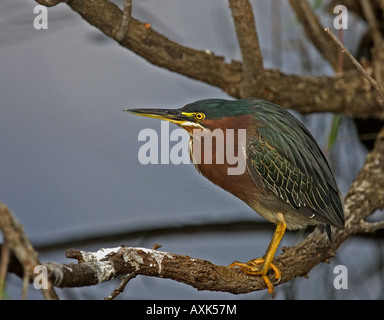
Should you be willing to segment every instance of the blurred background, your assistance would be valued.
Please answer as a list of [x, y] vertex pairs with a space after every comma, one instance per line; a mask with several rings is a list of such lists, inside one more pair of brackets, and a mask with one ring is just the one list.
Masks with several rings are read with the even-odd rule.
[[[64, 4], [48, 8], [48, 30], [35, 30], [33, 26], [35, 2], [23, 0], [0, 1], [0, 200], [9, 207], [23, 226], [43, 262], [74, 263], [65, 257], [65, 250], [71, 248], [92, 251], [121, 244], [151, 248], [154, 243], [162, 244], [161, 250], [207, 260], [220, 265], [228, 265], [234, 260], [245, 261], [263, 255], [275, 228], [238, 199], [217, 187], [198, 174], [192, 164], [142, 165], [138, 160], [138, 150], [143, 143], [137, 140], [140, 129], [151, 128], [160, 131], [161, 121], [131, 116], [122, 112], [124, 108], [158, 107], [177, 108], [196, 100], [208, 98], [231, 98], [221, 90], [152, 65], [105, 36]], [[310, 271], [309, 279], [299, 278], [278, 287], [276, 299], [384, 299], [383, 240], [356, 236], [347, 241], [328, 264], [322, 263]], [[226, 1], [182, 0], [133, 0], [132, 15], [172, 40], [195, 49], [212, 50], [215, 54], [225, 56], [226, 61], [241, 59], [230, 10]], [[253, 0], [253, 6], [265, 67], [288, 73], [312, 75], [332, 75], [333, 71], [304, 36], [302, 28], [285, 0]], [[118, 299], [271, 299], [266, 290], [237, 296], [226, 293], [203, 291], [169, 280], [139, 276], [131, 281]], [[343, 116], [336, 143], [327, 154], [340, 188], [344, 195], [362, 166], [368, 151], [359, 140], [353, 120]], [[97, 286], [72, 289], [56, 289], [61, 299], [102, 299], [111, 293], [121, 282], [117, 279]], [[324, 150], [332, 123], [332, 114], [317, 114], [305, 116], [293, 112], [311, 131]], [[349, 29], [344, 32], [345, 45], [355, 53], [367, 26], [351, 13], [349, 17]], [[324, 26], [332, 28], [334, 15], [328, 12], [327, 1], [311, 1]], [[348, 289], [335, 290], [333, 283], [335, 278], [334, 267], [341, 264], [348, 268]], [[10, 274], [7, 279], [6, 294], [9, 299], [20, 299], [22, 280]], [[306, 235], [302, 232], [287, 232], [280, 247], [294, 245]], [[42, 294], [31, 285], [27, 299], [42, 299]]]

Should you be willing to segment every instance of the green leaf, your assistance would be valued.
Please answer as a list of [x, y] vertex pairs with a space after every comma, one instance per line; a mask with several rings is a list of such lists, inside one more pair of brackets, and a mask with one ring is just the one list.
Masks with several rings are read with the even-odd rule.
[[334, 115], [333, 118], [330, 132], [328, 138], [327, 144], [326, 147], [326, 151], [328, 151], [331, 149], [332, 149], [336, 142], [339, 129], [342, 120], [342, 116], [338, 114], [336, 115]]

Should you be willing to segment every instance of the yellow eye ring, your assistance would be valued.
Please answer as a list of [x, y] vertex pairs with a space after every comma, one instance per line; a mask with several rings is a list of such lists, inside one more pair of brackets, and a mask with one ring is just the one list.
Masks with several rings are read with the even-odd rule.
[[195, 119], [199, 121], [204, 120], [205, 118], [205, 114], [203, 113], [196, 113], [195, 115]]

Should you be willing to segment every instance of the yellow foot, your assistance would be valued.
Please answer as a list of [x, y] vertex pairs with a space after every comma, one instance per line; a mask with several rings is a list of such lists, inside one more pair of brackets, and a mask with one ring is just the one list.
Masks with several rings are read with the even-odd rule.
[[227, 267], [237, 267], [235, 266], [241, 267], [243, 272], [252, 275], [261, 275], [267, 285], [268, 291], [272, 295], [273, 299], [275, 296], [275, 292], [274, 287], [267, 275], [270, 267], [274, 271], [276, 280], [275, 285], [279, 282], [281, 278], [281, 271], [272, 263], [268, 266], [265, 265], [265, 258], [257, 258], [250, 261], [246, 263], [235, 261]]

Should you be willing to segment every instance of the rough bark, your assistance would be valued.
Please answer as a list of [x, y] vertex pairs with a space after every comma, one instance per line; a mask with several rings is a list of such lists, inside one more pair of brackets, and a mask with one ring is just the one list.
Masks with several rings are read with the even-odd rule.
[[[102, 249], [95, 253], [81, 251], [73, 249], [67, 251], [67, 257], [77, 259], [79, 264], [71, 264], [44, 263], [49, 272], [49, 279], [54, 286], [61, 287], [75, 287], [95, 285], [112, 279], [116, 277], [128, 274], [167, 278], [190, 285], [199, 290], [221, 291], [239, 294], [265, 289], [265, 284], [262, 278], [244, 274], [241, 270], [215, 265], [208, 261], [181, 255], [144, 248], [118, 247], [114, 248]], [[333, 229], [333, 242], [329, 243], [325, 235], [316, 230], [309, 235], [306, 239], [294, 247], [284, 248], [282, 254], [274, 258], [274, 263], [282, 272], [282, 277], [277, 286], [298, 277], [307, 275], [313, 267], [333, 257], [340, 246], [353, 235], [358, 233], [371, 232], [384, 228], [384, 222], [369, 223], [364, 220], [376, 210], [384, 207], [384, 189], [382, 188], [384, 179], [384, 128], [380, 133], [376, 142], [374, 150], [368, 154], [365, 164], [353, 183], [345, 199], [345, 211], [346, 223], [344, 229]], [[0, 227], [4, 230], [8, 224], [0, 223]], [[4, 211], [6, 206], [2, 205], [0, 209]], [[270, 280], [274, 281], [272, 273]], [[9, 225], [16, 225], [13, 221]], [[7, 243], [11, 243], [7, 237]]]
[[[242, 62], [236, 61], [225, 63], [224, 57], [215, 55], [211, 50], [195, 50], [177, 43], [160, 34], [146, 24], [130, 16], [130, 30], [123, 39], [117, 38], [122, 23], [123, 13], [114, 3], [106, 0], [95, 0], [90, 1], [72, 0], [65, 2], [86, 21], [97, 28], [106, 35], [114, 39], [122, 46], [134, 52], [152, 64], [220, 88], [231, 96], [242, 99], [244, 93], [248, 94], [248, 91], [241, 91], [244, 67]], [[384, 118], [383, 106], [378, 103], [374, 91], [366, 79], [357, 71], [353, 69], [335, 76], [322, 76], [314, 77], [286, 74], [276, 70], [265, 70], [262, 78], [264, 83], [260, 84], [255, 78], [252, 82], [264, 88], [259, 94], [259, 98], [267, 99], [284, 107], [296, 110], [303, 113], [324, 112], [342, 113], [359, 117], [373, 117]], [[45, 2], [43, 0], [39, 0], [39, 4]]]
[[[243, 10], [239, 5], [251, 6], [248, 1], [230, 1], [232, 12], [242, 54], [243, 62], [233, 61], [227, 64], [223, 58], [207, 50], [195, 50], [174, 42], [154, 30], [148, 25], [132, 17], [127, 5], [124, 24], [123, 13], [113, 2], [105, 0], [70, 0], [65, 3], [91, 24], [126, 48], [136, 53], [153, 64], [220, 88], [233, 97], [240, 98], [255, 90], [245, 86], [245, 79], [255, 85], [261, 85], [259, 96], [288, 108], [294, 109], [303, 113], [322, 112], [331, 112], [363, 117], [384, 118], [383, 107], [378, 101], [375, 91], [362, 74], [345, 61], [344, 72], [331, 77], [325, 76], [314, 77], [285, 74], [277, 70], [263, 70], [262, 57], [257, 55], [260, 51], [258, 47], [256, 27], [251, 35], [244, 33], [243, 17], [254, 26], [253, 16]], [[142, 275], [167, 278], [188, 284], [200, 290], [226, 291], [236, 294], [265, 289], [265, 284], [261, 277], [247, 275], [239, 270], [215, 265], [208, 261], [145, 248], [116, 247], [118, 248], [102, 249], [95, 253], [72, 250], [67, 251], [67, 256], [78, 260], [77, 264], [44, 263], [49, 272], [49, 279], [55, 287], [73, 287], [95, 285], [121, 275]], [[329, 243], [325, 236], [315, 231], [295, 247], [283, 248], [283, 254], [274, 258], [274, 263], [282, 272], [281, 284], [297, 277], [307, 275], [314, 266], [334, 256], [338, 248], [354, 234], [372, 232], [384, 228], [384, 222], [369, 223], [365, 219], [376, 210], [384, 208], [384, 128], [377, 137], [374, 149], [368, 154], [365, 164], [355, 179], [345, 199], [345, 210], [346, 224], [343, 230], [333, 229], [333, 243]], [[22, 266], [24, 277], [33, 280], [33, 267], [40, 263], [20, 224], [13, 217], [5, 205], [0, 204], [0, 226], [6, 243], [13, 253], [9, 267], [10, 271], [20, 270], [20, 265], [14, 262], [15, 257]], [[316, 44], [314, 34], [321, 34], [322, 39], [317, 46], [329, 62], [334, 66], [336, 54], [326, 55], [329, 42], [321, 32], [319, 24], [306, 4], [291, 0], [292, 5], [302, 23], [312, 30], [308, 35]], [[361, 8], [358, 1], [350, 1], [352, 7], [366, 18], [376, 34], [373, 67], [378, 66], [383, 58], [380, 51], [383, 41], [377, 34], [378, 30], [372, 12], [378, 5], [372, 8], [368, 6]], [[41, 4], [53, 6], [61, 1], [37, 0]], [[381, 83], [382, 71], [378, 69], [378, 82]], [[253, 48], [249, 48], [247, 42], [253, 38]], [[55, 298], [54, 292], [50, 292], [45, 298]], [[254, 69], [262, 70], [262, 78]]]

